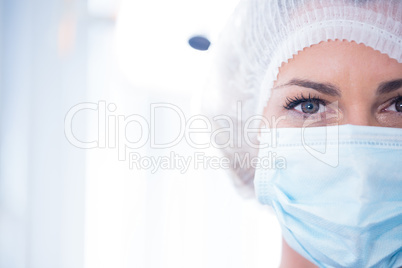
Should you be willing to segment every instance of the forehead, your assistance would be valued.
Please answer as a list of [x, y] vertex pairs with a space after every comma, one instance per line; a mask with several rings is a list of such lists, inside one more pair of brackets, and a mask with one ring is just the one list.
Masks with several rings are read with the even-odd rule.
[[365, 84], [380, 83], [387, 80], [398, 79], [402, 78], [402, 64], [382, 53], [364, 45], [346, 41], [330, 41], [314, 45], [301, 51], [286, 63], [281, 66], [276, 84], [277, 86], [281, 82], [296, 78], [308, 79], [312, 79], [316, 81], [331, 82], [341, 87], [344, 83]]

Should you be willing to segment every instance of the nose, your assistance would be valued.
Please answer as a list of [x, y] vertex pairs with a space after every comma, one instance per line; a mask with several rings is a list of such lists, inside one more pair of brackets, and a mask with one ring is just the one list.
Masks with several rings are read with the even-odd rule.
[[355, 109], [351, 109], [345, 112], [343, 117], [341, 120], [341, 124], [347, 124], [365, 126], [381, 126], [380, 124], [373, 113], [372, 113], [371, 109], [363, 107], [356, 107]]

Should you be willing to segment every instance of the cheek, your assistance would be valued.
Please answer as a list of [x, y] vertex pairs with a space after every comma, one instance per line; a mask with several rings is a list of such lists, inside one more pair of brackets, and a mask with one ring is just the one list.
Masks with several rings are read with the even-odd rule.
[[402, 128], [402, 113], [390, 112], [385, 112], [377, 114], [376, 118], [379, 125], [380, 126], [385, 127]]

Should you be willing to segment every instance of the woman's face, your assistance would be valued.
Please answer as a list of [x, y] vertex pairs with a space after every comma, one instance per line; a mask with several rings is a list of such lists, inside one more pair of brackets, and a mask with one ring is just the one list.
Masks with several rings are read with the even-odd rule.
[[287, 63], [283, 64], [279, 71], [279, 76], [273, 87], [270, 99], [264, 111], [264, 115], [268, 120], [275, 119], [277, 127], [307, 127], [340, 124], [348, 124], [402, 128], [402, 64], [384, 54], [363, 45], [345, 41], [328, 41], [305, 49]]

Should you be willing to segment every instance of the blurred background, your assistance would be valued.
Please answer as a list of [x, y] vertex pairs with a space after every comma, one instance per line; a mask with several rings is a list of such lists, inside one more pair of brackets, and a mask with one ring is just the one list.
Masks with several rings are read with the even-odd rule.
[[[155, 170], [145, 167], [152, 157], [169, 157], [173, 153], [182, 157], [193, 157], [195, 152], [216, 156], [217, 152], [195, 148], [183, 140], [168, 148], [160, 149], [152, 147], [148, 141], [138, 148], [130, 148], [134, 141], [142, 140], [144, 125], [128, 121], [131, 115], [150, 123], [152, 113], [151, 104], [166, 103], [177, 109], [159, 109], [153, 116], [154, 142], [165, 145], [176, 138], [181, 123], [178, 110], [187, 118], [200, 113], [201, 99], [211, 62], [211, 54], [207, 40], [211, 42], [211, 49], [227, 19], [237, 4], [237, 0], [173, 0], [167, 1], [119, 0], [0, 0], [0, 268], [35, 268], [206, 267], [275, 267], [279, 265], [281, 241], [279, 228], [274, 218], [266, 208], [258, 205], [254, 198], [244, 199], [237, 193], [227, 172], [223, 169], [192, 165], [186, 171], [171, 167]], [[144, 157], [142, 168], [130, 164], [132, 153], [137, 157]], [[188, 40], [195, 35], [206, 37], [192, 44], [202, 50], [193, 49]], [[71, 142], [71, 135], [82, 144]], [[119, 138], [128, 144], [120, 147]]]

